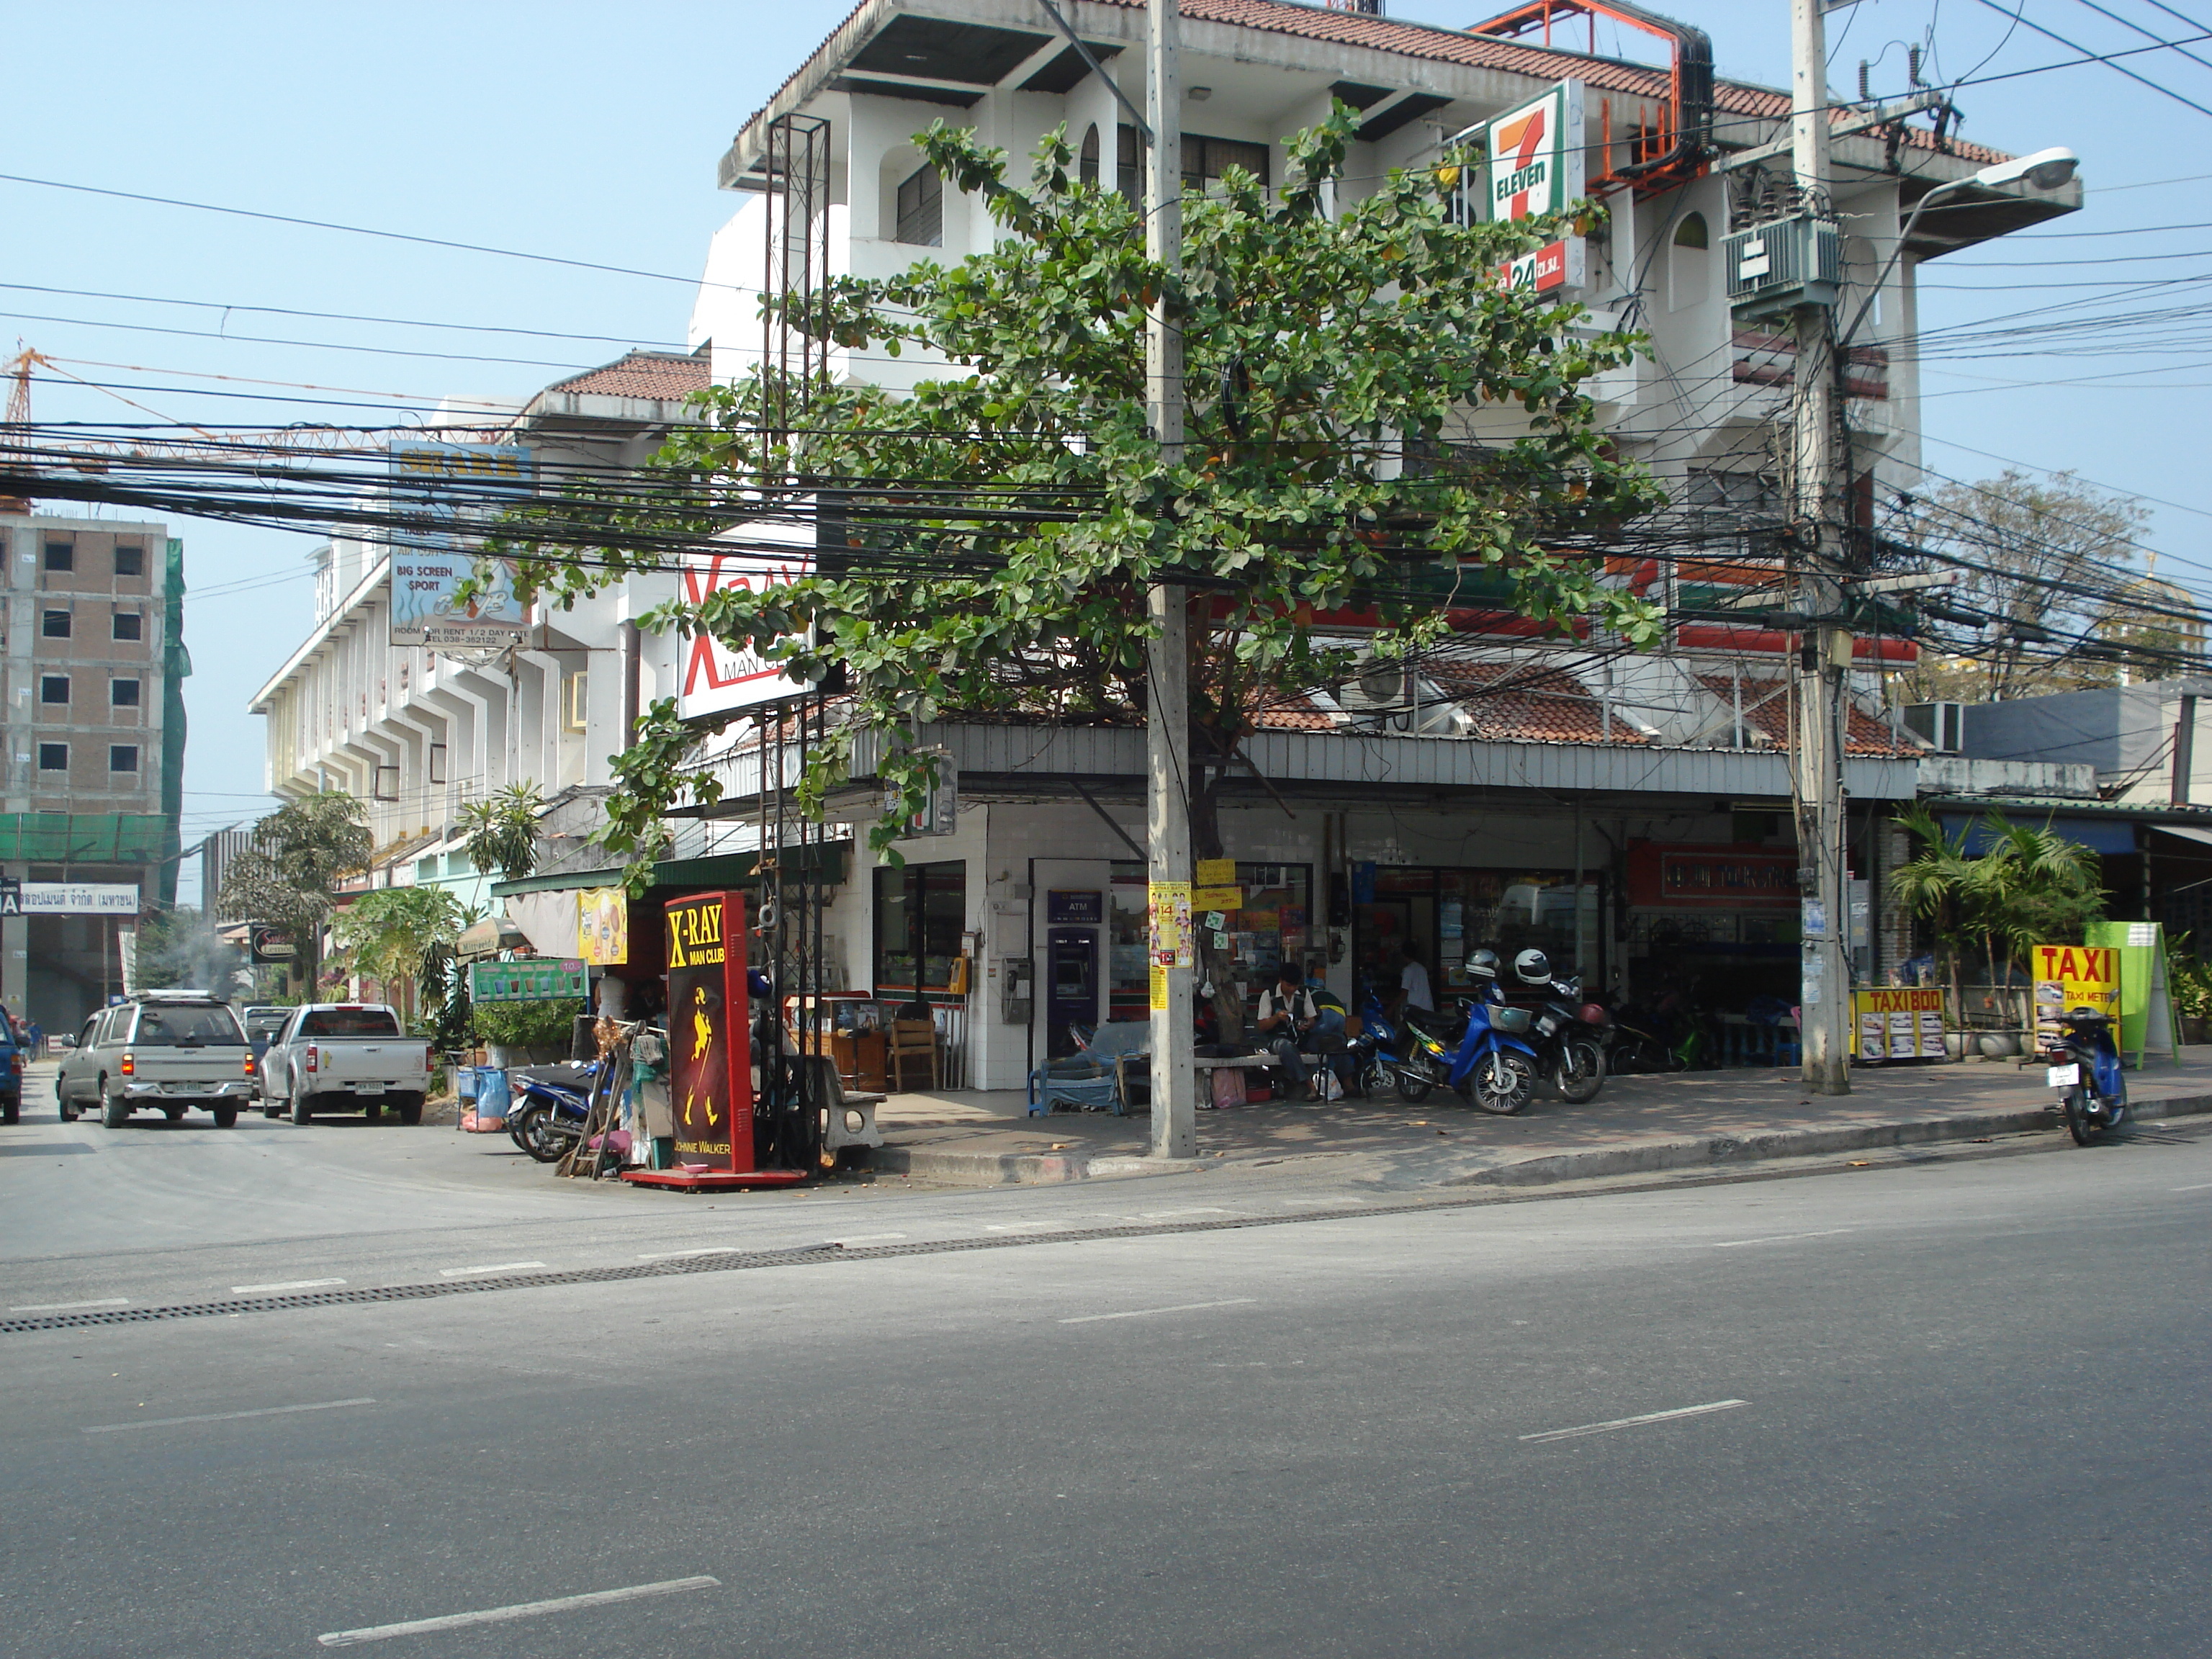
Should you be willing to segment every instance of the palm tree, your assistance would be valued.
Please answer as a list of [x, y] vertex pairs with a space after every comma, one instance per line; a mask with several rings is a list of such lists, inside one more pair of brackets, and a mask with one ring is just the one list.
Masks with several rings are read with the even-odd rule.
[[293, 935], [307, 997], [312, 1000], [319, 981], [322, 928], [335, 907], [335, 886], [339, 878], [366, 868], [374, 847], [364, 806], [359, 799], [339, 791], [322, 791], [292, 800], [256, 823], [250, 846], [227, 866], [220, 902], [222, 913], [283, 927]]
[[1917, 803], [1899, 811], [1895, 821], [1922, 843], [1922, 851], [1889, 874], [1889, 890], [1911, 913], [1929, 921], [1946, 960], [1957, 1027], [1965, 1024], [1960, 959], [1972, 936], [1968, 915], [1977, 896], [1977, 861], [1967, 850], [1972, 830], [1963, 826], [1954, 837], [1946, 835], [1939, 821]]

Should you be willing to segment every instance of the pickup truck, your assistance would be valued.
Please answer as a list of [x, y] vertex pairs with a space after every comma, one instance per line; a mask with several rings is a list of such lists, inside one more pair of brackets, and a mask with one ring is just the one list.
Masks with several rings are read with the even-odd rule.
[[67, 1052], [56, 1079], [57, 1105], [63, 1121], [73, 1121], [84, 1110], [96, 1110], [107, 1128], [121, 1127], [140, 1106], [160, 1109], [173, 1124], [195, 1107], [210, 1111], [218, 1127], [231, 1127], [255, 1088], [255, 1061], [243, 1028], [229, 1005], [207, 991], [142, 992], [94, 1015]]
[[317, 1111], [361, 1109], [372, 1121], [382, 1107], [391, 1106], [403, 1124], [419, 1124], [435, 1054], [433, 1044], [404, 1036], [397, 1011], [385, 1005], [327, 1004], [303, 1006], [294, 1012], [270, 1042], [260, 1061], [260, 1090], [264, 1115], [273, 1118], [288, 1113], [294, 1124], [308, 1124]]

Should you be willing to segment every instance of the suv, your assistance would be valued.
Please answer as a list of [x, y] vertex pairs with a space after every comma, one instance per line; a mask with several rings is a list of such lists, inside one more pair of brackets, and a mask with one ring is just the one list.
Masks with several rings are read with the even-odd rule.
[[208, 992], [143, 992], [93, 1017], [64, 1060], [56, 1081], [57, 1104], [63, 1121], [73, 1121], [82, 1111], [97, 1109], [106, 1127], [119, 1128], [139, 1106], [156, 1108], [174, 1123], [193, 1107], [209, 1110], [219, 1127], [230, 1128], [254, 1089], [256, 1064], [244, 1030], [229, 1005]]

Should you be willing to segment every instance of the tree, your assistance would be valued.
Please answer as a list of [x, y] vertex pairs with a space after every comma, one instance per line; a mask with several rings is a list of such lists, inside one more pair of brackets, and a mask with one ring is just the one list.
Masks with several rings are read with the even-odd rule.
[[[757, 650], [805, 681], [842, 676], [844, 720], [800, 791], [816, 806], [863, 732], [879, 739], [877, 771], [903, 803], [870, 832], [883, 850], [924, 802], [932, 772], [908, 734], [939, 715], [1132, 725], [1146, 716], [1146, 591], [1169, 576], [1190, 588], [1191, 820], [1196, 854], [1221, 856], [1217, 788], [1267, 699], [1343, 678], [1352, 665], [1315, 617], [1358, 600], [1382, 617], [1374, 650], [1399, 656], [1442, 637], [1449, 599], [1470, 575], [1504, 576], [1510, 603], [1553, 631], [1594, 621], [1641, 645], [1659, 637], [1658, 611], [1598, 577], [1595, 538], [1662, 497], [1598, 433], [1583, 382], [1631, 359], [1633, 337], [1583, 330], [1584, 312], [1500, 285], [1500, 264], [1569, 230], [1568, 220], [1455, 223], [1451, 204], [1465, 155], [1388, 180], [1340, 212], [1328, 205], [1358, 118], [1344, 105], [1289, 144], [1288, 182], [1274, 197], [1241, 169], [1187, 199], [1182, 270], [1174, 278], [1146, 258], [1140, 212], [1113, 190], [1079, 180], [1064, 131], [1040, 143], [1026, 191], [1007, 186], [1005, 155], [940, 122], [915, 140], [951, 187], [981, 197], [1001, 234], [994, 247], [947, 268], [925, 260], [891, 279], [834, 278], [811, 302], [770, 301], [787, 322], [859, 354], [941, 359], [946, 372], [906, 392], [760, 376], [702, 396], [705, 423], [672, 438], [635, 497], [598, 496], [608, 541], [546, 549], [526, 567], [558, 603], [592, 592], [659, 556], [623, 549], [726, 526], [731, 502], [788, 515], [787, 480], [806, 480], [845, 538], [811, 576], [758, 592], [731, 587], [652, 612], [648, 626], [710, 634], [733, 650]], [[685, 795], [715, 799], [716, 778], [688, 762], [704, 734], [656, 702], [622, 757], [600, 842], [641, 866], [665, 843], [664, 813]], [[1189, 442], [1180, 462], [1165, 464], [1146, 422], [1145, 307], [1158, 297], [1182, 328]], [[1455, 443], [1470, 407], [1515, 410], [1520, 435]], [[682, 514], [629, 504], [643, 495], [690, 503]], [[557, 510], [567, 523], [595, 503], [583, 493]]]
[[374, 848], [362, 802], [341, 792], [324, 791], [293, 800], [256, 823], [251, 844], [227, 868], [219, 906], [226, 913], [283, 927], [294, 939], [306, 995], [312, 1000], [320, 981], [322, 930], [334, 908], [337, 881], [365, 868]]
[[2172, 673], [2176, 623], [2158, 612], [2176, 606], [2143, 574], [2136, 539], [2148, 515], [2145, 507], [2082, 484], [2068, 472], [2042, 483], [2009, 468], [1996, 480], [1947, 483], [1911, 505], [1902, 529], [1905, 538], [1936, 554], [1959, 578], [1951, 599], [1942, 603], [1950, 626], [1930, 634], [1919, 664], [1899, 678], [1909, 700], [1987, 701], [2116, 684], [2124, 663], [2139, 679]]
[[234, 989], [239, 970], [245, 965], [245, 954], [236, 945], [223, 942], [202, 909], [186, 907], [155, 912], [143, 919], [137, 927], [135, 981], [142, 989], [204, 988], [226, 996]]
[[531, 875], [536, 867], [538, 825], [544, 810], [544, 799], [534, 783], [523, 782], [501, 789], [485, 799], [466, 803], [458, 815], [457, 823], [466, 836], [465, 845], [471, 862], [479, 872], [497, 872], [502, 879], [512, 881]]
[[400, 986], [404, 995], [396, 1000], [411, 1014], [416, 1003], [416, 985], [426, 958], [442, 945], [449, 951], [466, 921], [463, 908], [452, 893], [442, 887], [418, 885], [380, 889], [363, 895], [338, 915], [333, 932], [337, 943], [351, 951], [356, 970], [389, 987]]

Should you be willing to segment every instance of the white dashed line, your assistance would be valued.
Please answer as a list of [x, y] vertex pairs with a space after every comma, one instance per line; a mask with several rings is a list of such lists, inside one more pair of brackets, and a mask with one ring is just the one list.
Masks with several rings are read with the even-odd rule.
[[514, 1620], [559, 1612], [622, 1602], [718, 1586], [720, 1581], [710, 1576], [702, 1576], [513, 1605], [491, 1609], [327, 1633], [317, 1637], [324, 1647], [343, 1647], [391, 1638]]
[[107, 1433], [155, 1427], [234, 1420], [367, 1406], [376, 1403], [374, 1398], [363, 1397], [346, 1400], [216, 1413], [199, 1414], [97, 1425], [84, 1426], [82, 1431], [88, 1434]]
[[1710, 1248], [1728, 1249], [1836, 1236], [1851, 1232], [1856, 1229], [1834, 1229], [1816, 1231], [1765, 1237], [1715, 1243]]
[[1239, 1297], [1188, 1304], [1063, 1318], [1056, 1322], [1064, 1324], [1094, 1322], [1253, 1304], [1257, 1298]]
[[[708, 1247], [690, 1249], [641, 1254], [636, 1258], [641, 1261], [651, 1261], [703, 1257], [726, 1254], [741, 1253], [737, 1247]], [[446, 1271], [453, 1273], [496, 1271], [495, 1269], [458, 1269]], [[538, 1267], [544, 1264], [526, 1264]]]
[[1613, 1431], [1626, 1428], [1742, 1407], [1751, 1403], [1741, 1400], [1730, 1399], [1700, 1405], [1517, 1437], [1523, 1443], [1541, 1443]]
[[8, 1310], [12, 1313], [40, 1313], [68, 1311], [128, 1305], [128, 1299], [120, 1297], [93, 1300], [50, 1304], [26, 1304], [12, 1307]]
[[343, 1278], [324, 1278], [305, 1280], [276, 1282], [231, 1286], [231, 1294], [237, 1295], [277, 1293], [343, 1285], [348, 1282]]
[[441, 1275], [447, 1278], [520, 1271], [545, 1269], [548, 1265], [540, 1260], [440, 1269]]
[[887, 1232], [870, 1235], [850, 1235], [834, 1237], [826, 1242], [843, 1246], [870, 1243], [903, 1240], [909, 1236], [902, 1232]]
[[2170, 1189], [2176, 1192], [2189, 1192], [2212, 1189], [2212, 1182], [2205, 1182]]

